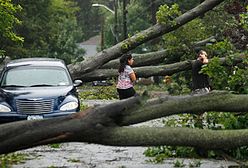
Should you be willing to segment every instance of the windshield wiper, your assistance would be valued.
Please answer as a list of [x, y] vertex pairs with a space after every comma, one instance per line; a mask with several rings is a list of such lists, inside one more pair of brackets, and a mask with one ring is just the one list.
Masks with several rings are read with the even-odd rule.
[[0, 87], [3, 87], [1, 88], [12, 87], [25, 87], [27, 86], [17, 85], [4, 85]]
[[29, 87], [44, 87], [49, 86], [53, 86], [55, 85], [42, 84], [38, 84], [36, 85], [32, 85]]

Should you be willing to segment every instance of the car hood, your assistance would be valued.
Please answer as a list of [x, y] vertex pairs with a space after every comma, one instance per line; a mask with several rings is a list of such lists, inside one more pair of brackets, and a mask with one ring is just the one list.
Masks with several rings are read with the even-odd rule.
[[73, 87], [74, 86], [61, 86], [59, 87], [32, 87], [26, 88], [28, 87], [12, 88], [1, 88], [0, 90], [2, 99], [10, 98], [15, 99], [26, 99], [33, 98], [31, 99], [40, 98], [53, 98], [67, 95], [72, 91]]

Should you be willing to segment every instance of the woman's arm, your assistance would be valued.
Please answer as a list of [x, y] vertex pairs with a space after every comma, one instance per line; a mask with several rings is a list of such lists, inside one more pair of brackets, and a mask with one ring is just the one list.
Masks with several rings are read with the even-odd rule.
[[134, 72], [133, 72], [129, 74], [129, 76], [132, 82], [135, 82], [136, 80], [136, 76]]

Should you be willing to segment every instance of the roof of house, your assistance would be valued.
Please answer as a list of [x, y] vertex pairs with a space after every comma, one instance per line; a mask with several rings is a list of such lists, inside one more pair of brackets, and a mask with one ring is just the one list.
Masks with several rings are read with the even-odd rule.
[[88, 40], [81, 43], [79, 44], [84, 45], [98, 45], [100, 42], [100, 35], [95, 35], [97, 36], [94, 36], [89, 39]]

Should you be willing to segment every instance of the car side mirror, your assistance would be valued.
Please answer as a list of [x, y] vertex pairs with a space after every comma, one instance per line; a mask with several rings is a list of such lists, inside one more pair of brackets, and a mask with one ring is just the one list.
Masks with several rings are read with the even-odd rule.
[[80, 80], [74, 80], [73, 84], [75, 88], [76, 87], [81, 86], [83, 82]]

